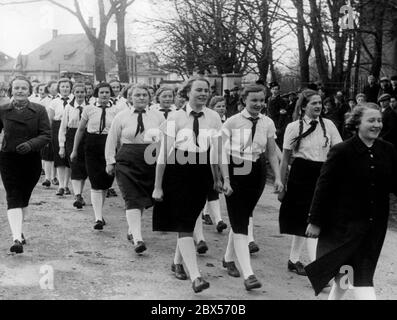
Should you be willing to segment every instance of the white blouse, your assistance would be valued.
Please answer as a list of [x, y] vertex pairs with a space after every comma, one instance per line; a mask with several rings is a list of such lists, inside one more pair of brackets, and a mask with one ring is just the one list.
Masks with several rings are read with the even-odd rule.
[[87, 132], [96, 134], [108, 134], [110, 128], [113, 120], [120, 111], [118, 107], [109, 102], [106, 111], [106, 124], [104, 130], [100, 133], [99, 128], [100, 130], [100, 123], [102, 112], [102, 108], [96, 103], [93, 105], [89, 105], [84, 108], [81, 119], [87, 121]]
[[[62, 120], [63, 113], [66, 106], [64, 108], [64, 100], [59, 96], [57, 97], [51, 101], [48, 108], [52, 111], [54, 112], [54, 118], [51, 120], [58, 121]], [[70, 103], [73, 99], [74, 97], [71, 93], [67, 98], [67, 103]]]
[[62, 118], [58, 136], [59, 146], [60, 147], [64, 147], [65, 145], [67, 128], [78, 128], [80, 119], [80, 110], [77, 108], [80, 106], [84, 109], [87, 105], [84, 101], [81, 105], [78, 105], [77, 101], [73, 101], [73, 103], [71, 104], [66, 105], [63, 116]]
[[255, 134], [251, 142], [251, 136], [253, 123], [249, 119], [251, 116], [245, 108], [243, 111], [227, 119], [222, 128], [222, 137], [225, 150], [228, 156], [232, 156], [243, 160], [256, 161], [262, 153], [266, 151], [268, 138], [275, 138], [276, 129], [273, 121], [268, 117], [262, 114], [258, 115], [259, 119], [257, 122]]
[[138, 113], [135, 113], [135, 108], [131, 107], [131, 109], [126, 109], [117, 114], [113, 121], [106, 141], [105, 156], [107, 164], [114, 164], [115, 162], [116, 148], [124, 144], [148, 144], [160, 142], [160, 135], [161, 133], [159, 129], [160, 125], [164, 122], [162, 115], [158, 112], [146, 109], [146, 112], [142, 114], [142, 119], [144, 126], [144, 131], [135, 136], [138, 123]]
[[[295, 143], [293, 143], [293, 139], [299, 135], [300, 120], [295, 121], [287, 125], [284, 137], [283, 149], [292, 150], [292, 157], [297, 158], [302, 158], [306, 160], [321, 162], [325, 162], [328, 153], [331, 147], [343, 141], [335, 125], [331, 120], [322, 118], [329, 142], [327, 146], [325, 146], [326, 141], [323, 130], [319, 122], [317, 125], [315, 131], [308, 136], [302, 139], [300, 143], [299, 150], [295, 151]], [[303, 128], [302, 133], [303, 133], [310, 128], [310, 122], [313, 120], [306, 116], [303, 117]]]
[[213, 138], [218, 136], [222, 126], [221, 120], [218, 113], [206, 107], [202, 108], [203, 116], [198, 118], [199, 128], [199, 135], [197, 141], [199, 146], [197, 146], [195, 142], [193, 129], [194, 117], [191, 113], [192, 109], [188, 103], [185, 108], [180, 109], [169, 115], [168, 119], [160, 127], [161, 131], [167, 136], [175, 138], [175, 142], [174, 147], [182, 151], [195, 152], [206, 152], [210, 147]]

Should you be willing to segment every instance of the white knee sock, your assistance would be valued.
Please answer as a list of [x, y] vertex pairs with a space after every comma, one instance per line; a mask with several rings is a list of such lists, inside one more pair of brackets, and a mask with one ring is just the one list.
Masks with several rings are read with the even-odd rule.
[[82, 186], [81, 180], [71, 180], [72, 184], [73, 191], [74, 195], [82, 194], [82, 190], [81, 186]]
[[54, 162], [52, 161], [48, 163], [52, 164], [51, 165], [51, 172], [50, 170], [51, 174], [51, 178], [52, 180], [55, 179], [56, 175], [56, 171], [55, 169]]
[[102, 206], [104, 206], [106, 198], [106, 194], [107, 190], [102, 190]]
[[22, 207], [23, 221], [24, 222], [25, 222], [27, 218], [28, 213], [29, 211], [28, 212], [28, 207], [24, 207], [23, 209]]
[[253, 217], [251, 217], [249, 218], [248, 233], [248, 242], [251, 243], [249, 242], [254, 242], [255, 240], [254, 241], [253, 230], [254, 227], [253, 222]]
[[299, 261], [301, 254], [302, 249], [306, 239], [305, 237], [295, 236], [295, 234], [292, 238], [292, 242], [291, 247], [290, 256], [289, 260], [293, 263], [295, 263]]
[[126, 216], [129, 228], [129, 230], [132, 234], [135, 245], [136, 245], [138, 241], [144, 241], [142, 240], [141, 227], [141, 217], [142, 213], [141, 210], [137, 209], [134, 209], [130, 210], [126, 210]]
[[53, 178], [53, 162], [46, 161], [42, 161], [44, 162], [44, 165], [45, 179], [51, 181]]
[[216, 224], [218, 224], [218, 222], [222, 220], [221, 215], [220, 208], [220, 204], [219, 200], [215, 200], [213, 201], [207, 201], [207, 203], [206, 204], [208, 213], [212, 215], [214, 219]]
[[376, 296], [374, 287], [354, 287], [353, 291], [356, 300], [376, 300]]
[[56, 167], [57, 175], [59, 183], [59, 188], [64, 188], [66, 187], [65, 180], [65, 167]]
[[182, 264], [183, 262], [183, 258], [179, 249], [178, 242], [179, 241], [177, 241], [175, 253], [174, 260], [174, 264]]
[[198, 277], [200, 277], [200, 273], [198, 268], [197, 261], [196, 252], [193, 239], [192, 237], [185, 237], [181, 238], [178, 238], [178, 247], [188, 270], [191, 281], [193, 281]]
[[81, 195], [82, 195], [84, 188], [86, 180], [80, 180], [80, 185]]
[[22, 209], [20, 208], [16, 208], [14, 209], [9, 209], [7, 212], [8, 219], [12, 234], [13, 238], [13, 241], [17, 240], [22, 241], [22, 237], [21, 236], [22, 232], [23, 214]]
[[328, 297], [328, 300], [341, 300], [348, 289], [346, 288], [342, 288], [341, 283], [342, 279], [342, 275], [340, 274], [334, 278], [334, 280], [330, 293]]
[[103, 191], [101, 190], [92, 190], [91, 188], [91, 200], [95, 216], [95, 221], [102, 220], [103, 218], [102, 214], [103, 208]]
[[307, 238], [306, 241], [309, 258], [311, 262], [315, 261], [316, 259], [316, 251], [317, 247], [318, 239], [311, 238]]
[[199, 243], [201, 241], [205, 241], [205, 240], [203, 232], [203, 225], [201, 215], [197, 218], [194, 230], [194, 237], [196, 241], [196, 243]]
[[234, 261], [234, 252], [235, 254], [234, 243], [233, 233], [232, 229], [230, 229], [228, 238], [228, 242], [224, 258], [226, 262], [229, 262]]
[[233, 234], [234, 246], [236, 255], [244, 277], [246, 280], [249, 276], [254, 274], [251, 266], [249, 249], [248, 248], [248, 238], [246, 235], [242, 234]]

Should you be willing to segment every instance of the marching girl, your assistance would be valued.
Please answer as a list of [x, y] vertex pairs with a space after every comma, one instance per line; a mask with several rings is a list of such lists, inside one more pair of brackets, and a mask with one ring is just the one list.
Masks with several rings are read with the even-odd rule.
[[336, 127], [331, 120], [324, 119], [320, 116], [323, 108], [321, 97], [316, 91], [308, 89], [302, 92], [297, 103], [300, 114], [300, 119], [288, 124], [284, 135], [283, 154], [281, 166], [281, 178], [284, 185], [286, 184], [288, 165], [292, 162], [286, 189], [278, 195], [281, 202], [279, 218], [280, 233], [292, 235], [292, 242], [288, 266], [289, 271], [295, 272], [299, 275], [306, 276], [304, 266], [300, 261], [301, 251], [306, 241], [310, 260], [314, 262], [316, 251], [316, 240], [305, 238], [308, 216], [315, 186], [323, 164], [330, 148], [342, 140]]
[[349, 288], [343, 278], [347, 278], [353, 287], [353, 291], [356, 299], [365, 300], [376, 300], [373, 278], [387, 230], [389, 211], [389, 194], [392, 192], [397, 195], [397, 152], [393, 145], [379, 138], [382, 127], [382, 115], [377, 104], [368, 103], [356, 107], [349, 116], [345, 125], [355, 132], [354, 136], [331, 149], [319, 177], [311, 206], [306, 235], [318, 239], [317, 260], [306, 267], [307, 274], [317, 295], [333, 277], [334, 281], [328, 300], [341, 299]]
[[0, 172], [4, 187], [6, 191], [8, 221], [12, 232], [14, 242], [10, 249], [11, 252], [18, 253], [23, 253], [23, 246], [26, 242], [22, 232], [23, 222], [28, 212], [28, 206], [31, 194], [41, 175], [41, 161], [40, 152], [41, 148], [49, 142], [51, 138], [51, 131], [47, 113], [44, 106], [29, 101], [28, 99], [32, 92], [32, 87], [30, 81], [26, 78], [22, 76], [17, 76], [10, 84], [10, 96], [13, 96], [13, 101], [0, 107], [0, 132], [4, 130], [4, 136], [0, 153]]
[[87, 130], [85, 142], [85, 159], [87, 172], [91, 185], [91, 200], [95, 216], [95, 222], [94, 229], [98, 230], [102, 230], [104, 225], [106, 224], [103, 218], [103, 209], [106, 191], [110, 188], [114, 180], [114, 176], [108, 175], [106, 171], [105, 150], [106, 139], [112, 122], [114, 118], [119, 111], [117, 107], [113, 105], [110, 99], [113, 94], [111, 87], [108, 83], [103, 82], [97, 85], [94, 91], [94, 96], [97, 100], [94, 105], [89, 105], [84, 108], [80, 122], [75, 135], [72, 154], [70, 156], [71, 162], [76, 161], [80, 144], [85, 134], [85, 130]]
[[70, 103], [66, 105], [62, 119], [58, 137], [60, 150], [59, 154], [62, 159], [66, 158], [70, 164], [72, 185], [75, 198], [74, 204], [72, 205], [78, 209], [82, 209], [85, 204], [82, 194], [87, 177], [87, 173], [85, 163], [84, 148], [85, 134], [82, 138], [78, 149], [77, 150], [77, 156], [74, 162], [70, 161], [70, 156], [73, 150], [74, 139], [84, 108], [88, 105], [86, 102], [86, 91], [84, 83], [76, 83], [73, 87], [73, 94], [74, 98]]
[[184, 107], [187, 102], [186, 94], [183, 92], [183, 88], [181, 88], [177, 90], [175, 96], [175, 104], [176, 110], [178, 110]]
[[185, 107], [175, 112], [161, 127], [164, 134], [161, 145], [159, 157], [157, 162], [155, 186], [153, 197], [156, 201], [153, 212], [153, 231], [161, 231], [178, 232], [178, 237], [175, 255], [171, 270], [175, 272], [175, 276], [179, 279], [188, 279], [181, 262], [185, 262], [192, 284], [193, 292], [200, 292], [210, 287], [209, 283], [202, 278], [198, 268], [193, 236], [194, 225], [205, 204], [209, 188], [213, 185], [211, 166], [209, 162], [211, 146], [211, 139], [216, 136], [221, 128], [220, 116], [215, 112], [205, 107], [209, 93], [209, 82], [203, 78], [194, 78], [189, 80], [185, 86], [189, 101]]
[[114, 79], [109, 82], [109, 83], [113, 91], [114, 95], [111, 99], [113, 104], [117, 106], [119, 109], [127, 108], [126, 102], [127, 103], [126, 97], [123, 96], [122, 92], [123, 88], [120, 81], [116, 79]]
[[[129, 88], [127, 92], [130, 104], [128, 109], [124, 110], [117, 115], [113, 121], [107, 138], [105, 150], [105, 156], [107, 165], [106, 170], [109, 175], [116, 175], [116, 179], [125, 202], [127, 220], [129, 229], [128, 233], [134, 241], [135, 245], [135, 252], [139, 254], [146, 250], [146, 246], [143, 240], [141, 232], [141, 219], [144, 209], [151, 207], [153, 203], [152, 195], [154, 186], [155, 170], [155, 163], [148, 163], [148, 159], [145, 158], [145, 151], [154, 141], [159, 143], [160, 126], [164, 121], [162, 114], [157, 111], [148, 109], [150, 98], [150, 94], [146, 85], [136, 85]], [[118, 145], [120, 149], [116, 152]], [[153, 132], [158, 134], [152, 135]]]
[[63, 78], [58, 81], [58, 91], [60, 96], [52, 100], [49, 106], [49, 116], [50, 122], [52, 126], [52, 137], [54, 156], [54, 163], [59, 181], [59, 188], [56, 195], [61, 196], [66, 195], [70, 195], [71, 193], [68, 187], [69, 182], [71, 173], [69, 164], [67, 159], [65, 158], [62, 159], [59, 154], [59, 130], [66, 105], [72, 101], [73, 97], [71, 93], [73, 84], [68, 78]]
[[157, 90], [155, 100], [156, 104], [152, 105], [151, 109], [160, 111], [162, 113], [165, 120], [169, 117], [172, 112], [176, 111], [176, 108], [174, 104], [174, 92], [172, 88], [164, 86], [165, 87], [162, 87]]
[[249, 290], [261, 287], [261, 284], [254, 274], [251, 266], [249, 248], [248, 228], [250, 219], [264, 189], [266, 180], [266, 164], [264, 154], [265, 150], [275, 177], [274, 187], [276, 192], [281, 192], [283, 187], [279, 174], [279, 164], [276, 152], [275, 134], [276, 130], [273, 121], [268, 117], [260, 113], [265, 106], [265, 96], [264, 87], [259, 85], [251, 85], [243, 88], [241, 100], [245, 107], [241, 112], [226, 120], [223, 126], [222, 133], [223, 143], [230, 162], [223, 179], [229, 180], [233, 193], [226, 197], [226, 201], [231, 229], [229, 233], [229, 239], [222, 265], [228, 270], [228, 274], [234, 277], [239, 277], [241, 272], [236, 268], [234, 255], [236, 256], [243, 274], [245, 288]]
[[88, 103], [89, 104], [94, 104], [96, 100], [97, 99], [93, 96], [94, 90], [94, 85], [90, 82], [85, 82], [86, 96], [86, 100]]

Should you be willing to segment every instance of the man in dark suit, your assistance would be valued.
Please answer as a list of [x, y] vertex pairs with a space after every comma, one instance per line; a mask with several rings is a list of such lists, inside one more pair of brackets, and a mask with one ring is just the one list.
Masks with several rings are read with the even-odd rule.
[[397, 100], [397, 75], [395, 75], [391, 77], [391, 94], [393, 98], [394, 96]]
[[366, 96], [366, 101], [376, 103], [377, 101], [379, 91], [380, 87], [379, 86], [376, 82], [376, 78], [372, 75], [369, 75], [368, 78], [368, 85], [366, 86], [365, 87], [363, 91]]
[[382, 115], [383, 127], [379, 137], [393, 144], [397, 149], [397, 114], [392, 108], [390, 104], [391, 96], [388, 94], [384, 94], [379, 97], [378, 102], [381, 107]]

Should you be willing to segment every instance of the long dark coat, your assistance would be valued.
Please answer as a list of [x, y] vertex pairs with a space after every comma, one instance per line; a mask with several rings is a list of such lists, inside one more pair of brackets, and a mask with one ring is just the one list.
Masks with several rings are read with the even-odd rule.
[[390, 192], [397, 194], [397, 152], [393, 145], [381, 139], [377, 139], [371, 148], [367, 147], [356, 134], [351, 138], [331, 148], [327, 160], [323, 165], [313, 198], [308, 222], [321, 227], [317, 250], [317, 260], [307, 266], [306, 271], [315, 291], [316, 295], [324, 288], [327, 283], [339, 273], [342, 266], [351, 265], [354, 270], [354, 286], [371, 286], [376, 266], [383, 244], [386, 232], [389, 213], [389, 196]]

